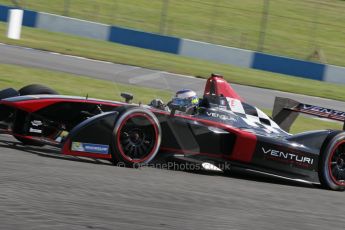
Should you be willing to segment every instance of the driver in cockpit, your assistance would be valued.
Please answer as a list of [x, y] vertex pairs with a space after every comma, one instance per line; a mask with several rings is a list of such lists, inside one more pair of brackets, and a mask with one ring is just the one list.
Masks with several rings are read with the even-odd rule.
[[180, 112], [193, 115], [197, 113], [199, 103], [199, 99], [197, 95], [193, 90], [187, 89], [184, 89], [177, 91], [175, 95], [170, 102], [169, 102], [165, 105], [162, 100], [158, 99], [153, 99], [149, 105], [155, 108], [160, 109], [167, 111], [175, 110], [178, 112]]

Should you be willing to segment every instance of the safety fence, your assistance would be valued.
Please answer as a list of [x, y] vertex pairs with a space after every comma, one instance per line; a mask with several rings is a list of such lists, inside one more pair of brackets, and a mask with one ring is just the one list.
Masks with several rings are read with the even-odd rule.
[[[203, 42], [187, 39], [146, 32], [115, 26], [98, 23], [62, 16], [46, 13], [27, 10], [24, 10], [23, 26], [33, 27], [55, 32], [60, 32], [90, 38], [102, 40], [138, 47], [190, 57], [226, 64], [242, 67], [250, 68], [273, 72], [328, 82], [345, 83], [345, 68], [340, 66], [328, 65], [285, 57], [277, 56], [249, 50], [230, 47]], [[0, 5], [0, 21], [7, 22], [9, 11], [12, 7]]]

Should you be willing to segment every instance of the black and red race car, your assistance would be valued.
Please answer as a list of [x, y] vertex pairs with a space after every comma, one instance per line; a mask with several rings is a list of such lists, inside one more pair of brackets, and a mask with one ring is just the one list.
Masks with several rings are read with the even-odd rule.
[[[130, 166], [148, 164], [162, 158], [169, 160], [175, 158], [181, 160], [206, 163], [219, 167], [224, 163], [283, 177], [315, 183], [320, 183], [323, 187], [334, 190], [345, 190], [345, 132], [338, 130], [324, 130], [307, 132], [292, 135], [280, 128], [275, 121], [257, 108], [246, 103], [220, 75], [212, 75], [207, 81], [204, 94], [195, 113], [191, 114], [183, 112], [186, 108], [170, 105], [173, 110], [169, 111], [147, 105], [129, 103], [133, 96], [123, 93], [126, 102], [109, 101], [80, 97], [58, 95], [55, 91], [41, 85], [29, 85], [18, 91], [10, 88], [0, 91], [0, 108], [1, 132], [12, 135], [24, 144], [31, 145], [51, 145], [60, 147], [62, 154], [111, 160], [114, 164], [120, 163]], [[281, 112], [285, 110], [296, 111], [301, 108], [308, 112], [308, 107], [302, 107], [298, 104], [288, 108], [281, 108]], [[282, 121], [286, 118], [280, 113], [276, 117]], [[324, 110], [316, 115], [323, 116]]]

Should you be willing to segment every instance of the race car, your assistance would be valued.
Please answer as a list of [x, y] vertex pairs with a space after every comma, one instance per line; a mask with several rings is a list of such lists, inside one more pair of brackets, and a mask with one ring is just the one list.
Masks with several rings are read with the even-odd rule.
[[[111, 101], [82, 97], [60, 95], [50, 88], [39, 85], [30, 85], [18, 90], [10, 88], [0, 91], [0, 120], [1, 134], [11, 134], [25, 145], [51, 145], [60, 148], [62, 154], [109, 160], [115, 164], [121, 163], [129, 167], [148, 164], [163, 159], [169, 161], [175, 159], [219, 166], [226, 163], [231, 165], [291, 179], [307, 181], [311, 183], [320, 184], [325, 188], [335, 190], [345, 190], [345, 132], [338, 130], [325, 130], [311, 131], [293, 135], [281, 129], [277, 123], [259, 109], [245, 102], [221, 75], [213, 74], [206, 82], [204, 93], [191, 113], [189, 108], [179, 103], [170, 102], [168, 110], [159, 99], [148, 105], [130, 103], [134, 96], [127, 93], [122, 94], [126, 102]], [[280, 112], [279, 120], [283, 120]]]

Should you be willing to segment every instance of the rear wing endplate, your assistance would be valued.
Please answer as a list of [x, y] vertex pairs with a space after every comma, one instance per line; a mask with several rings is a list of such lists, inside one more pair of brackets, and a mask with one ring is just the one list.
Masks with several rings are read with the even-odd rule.
[[[323, 118], [345, 122], [345, 116], [345, 112], [313, 105], [305, 104], [288, 98], [276, 97], [275, 100], [272, 115], [274, 121], [285, 131], [289, 132], [291, 126], [297, 117], [299, 113], [303, 113]], [[345, 130], [345, 123], [343, 124], [343, 130]]]

